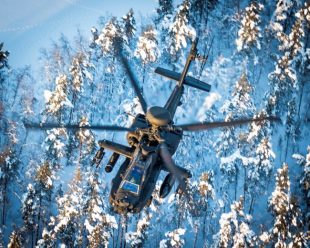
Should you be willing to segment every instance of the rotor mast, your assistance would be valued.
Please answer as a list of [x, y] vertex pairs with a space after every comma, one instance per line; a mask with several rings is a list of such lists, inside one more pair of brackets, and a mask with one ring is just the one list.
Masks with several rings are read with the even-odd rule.
[[184, 91], [184, 87], [183, 84], [184, 82], [191, 63], [196, 58], [197, 54], [197, 48], [198, 38], [195, 38], [195, 39], [192, 44], [190, 52], [187, 58], [187, 60], [180, 78], [172, 93], [169, 98], [164, 107], [164, 108], [168, 110], [173, 120], [177, 107], [180, 106], [180, 102], [182, 95]]

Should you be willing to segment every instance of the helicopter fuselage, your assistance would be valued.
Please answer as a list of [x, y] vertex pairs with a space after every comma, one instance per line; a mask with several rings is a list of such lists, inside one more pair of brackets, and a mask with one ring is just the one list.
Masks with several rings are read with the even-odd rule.
[[[150, 204], [152, 199], [152, 194], [155, 188], [161, 170], [165, 170], [163, 163], [158, 153], [158, 146], [159, 144], [156, 137], [157, 133], [155, 132], [160, 132], [160, 134], [165, 140], [171, 154], [174, 154], [182, 138], [182, 131], [159, 131], [159, 129], [154, 130], [150, 124], [147, 121], [144, 115], [140, 114], [136, 116], [136, 117], [132, 125], [135, 128], [141, 128], [140, 133], [132, 132], [127, 133], [127, 140], [130, 147], [126, 151], [132, 151], [132, 157], [128, 156], [122, 164], [112, 182], [110, 197], [110, 202], [113, 210], [121, 214], [129, 212], [140, 212], [143, 207]], [[105, 141], [103, 140], [98, 142], [106, 149]]]

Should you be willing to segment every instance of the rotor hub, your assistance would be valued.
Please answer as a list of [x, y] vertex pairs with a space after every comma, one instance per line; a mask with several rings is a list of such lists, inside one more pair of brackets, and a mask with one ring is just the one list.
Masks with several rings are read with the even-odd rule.
[[161, 126], [165, 126], [172, 122], [172, 120], [170, 112], [166, 109], [162, 107], [154, 106], [150, 108], [149, 108], [146, 114], [146, 119], [153, 125], [161, 127]]

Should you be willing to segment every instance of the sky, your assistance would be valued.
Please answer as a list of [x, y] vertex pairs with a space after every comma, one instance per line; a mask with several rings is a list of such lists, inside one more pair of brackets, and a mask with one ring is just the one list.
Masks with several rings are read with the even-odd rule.
[[22, 0], [0, 0], [0, 42], [4, 42], [4, 49], [10, 52], [9, 65], [14, 68], [22, 67], [26, 65], [31, 65], [34, 70], [38, 69], [38, 61], [40, 48], [46, 48], [50, 46], [53, 40], [57, 40], [62, 33], [70, 39], [75, 35], [78, 28], [85, 34], [90, 36], [90, 28], [97, 25], [100, 16], [104, 16], [109, 13], [120, 17], [127, 13], [130, 8], [134, 9], [137, 21], [143, 15], [152, 14], [157, 3], [156, 0], [83, 0]]

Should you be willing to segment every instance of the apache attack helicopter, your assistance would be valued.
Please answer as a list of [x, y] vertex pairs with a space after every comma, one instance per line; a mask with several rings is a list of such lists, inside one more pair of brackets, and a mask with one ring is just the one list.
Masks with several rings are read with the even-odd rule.
[[175, 125], [173, 120], [177, 107], [181, 105], [181, 98], [184, 91], [184, 85], [196, 88], [206, 92], [210, 91], [211, 87], [210, 85], [187, 75], [191, 62], [198, 58], [203, 57], [198, 54], [197, 48], [198, 38], [193, 41], [185, 66], [182, 73], [179, 73], [158, 67], [156, 68], [155, 72], [170, 79], [176, 80], [177, 84], [164, 107], [154, 106], [148, 108], [146, 102], [141, 93], [138, 82], [130, 67], [125, 55], [120, 54], [120, 60], [127, 72], [129, 80], [138, 98], [144, 113], [145, 114], [139, 114], [135, 117], [131, 127], [97, 125], [81, 126], [77, 125], [41, 124], [37, 124], [25, 123], [26, 128], [30, 128], [49, 129], [53, 128], [82, 129], [113, 131], [123, 131], [127, 132], [127, 139], [129, 146], [127, 146], [107, 140], [101, 140], [98, 142], [100, 147], [93, 159], [92, 163], [98, 167], [103, 157], [106, 149], [114, 151], [105, 168], [106, 173], [111, 173], [121, 154], [126, 157], [112, 181], [112, 185], [110, 195], [110, 202], [114, 211], [118, 213], [123, 214], [130, 212], [137, 213], [150, 204], [152, 200], [152, 195], [159, 175], [162, 170], [168, 172], [160, 188], [159, 195], [163, 198], [169, 194], [176, 180], [179, 185], [177, 190], [180, 190], [186, 194], [186, 179], [191, 177], [191, 172], [175, 164], [172, 158], [182, 138], [183, 132], [201, 131], [221, 127], [230, 127], [254, 122], [271, 121], [280, 120], [274, 116], [254, 118], [248, 118], [228, 121], [189, 123], [191, 124]]

